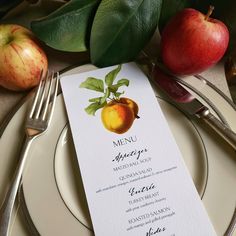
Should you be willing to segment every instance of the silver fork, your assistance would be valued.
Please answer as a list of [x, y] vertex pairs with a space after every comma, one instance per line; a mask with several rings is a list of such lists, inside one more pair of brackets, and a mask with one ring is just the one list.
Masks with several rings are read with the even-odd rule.
[[19, 161], [12, 179], [10, 187], [6, 195], [3, 203], [0, 210], [0, 236], [8, 236], [10, 233], [10, 222], [16, 197], [19, 187], [21, 183], [22, 176], [26, 161], [28, 152], [33, 140], [43, 134], [48, 129], [52, 116], [55, 105], [56, 98], [58, 89], [59, 73], [49, 75], [49, 72], [44, 80], [41, 72], [41, 79], [38, 87], [30, 110], [26, 120], [25, 129], [26, 135], [25, 142], [22, 148]]

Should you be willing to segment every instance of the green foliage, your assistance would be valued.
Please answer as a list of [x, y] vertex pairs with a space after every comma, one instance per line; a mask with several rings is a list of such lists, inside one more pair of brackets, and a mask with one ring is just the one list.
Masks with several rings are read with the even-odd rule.
[[114, 93], [116, 93], [118, 89], [122, 86], [129, 86], [129, 80], [125, 79], [121, 79], [116, 83], [118, 84], [111, 85], [109, 86], [110, 90]]
[[94, 102], [96, 103], [91, 103], [87, 108], [86, 106], [85, 110], [87, 113], [87, 114], [91, 115], [95, 115], [95, 113], [98, 109], [102, 108], [105, 104], [101, 104], [100, 102]]
[[100, 92], [104, 92], [104, 84], [103, 80], [91, 77], [89, 77], [85, 80], [87, 81], [82, 82], [80, 86], [80, 88], [85, 88], [91, 90], [97, 91]]
[[108, 73], [105, 77], [105, 82], [107, 86], [111, 86], [113, 84], [114, 80], [119, 72], [120, 72], [121, 68], [121, 66], [120, 64], [117, 68]]
[[[52, 48], [65, 51], [89, 51], [92, 63], [100, 67], [123, 63], [135, 59], [139, 53], [149, 41], [158, 25], [160, 33], [168, 21], [179, 11], [187, 7], [191, 7], [201, 11], [203, 13], [207, 12], [210, 4], [216, 6], [212, 16], [224, 22], [230, 30], [230, 49], [236, 48], [236, 19], [235, 14], [236, 4], [236, 0], [229, 0], [225, 1], [219, 0], [71, 0], [54, 12], [44, 18], [32, 22], [31, 27], [33, 32], [43, 41]], [[105, 85], [110, 86], [120, 69], [111, 72], [105, 79]], [[4, 0], [5, 4], [10, 6], [10, 3], [22, 1], [20, 0], [14, 0], [10, 1]], [[115, 89], [114, 85], [111, 89]]]
[[61, 7], [46, 17], [32, 22], [31, 27], [32, 31], [43, 41], [48, 45], [53, 48], [64, 51], [72, 51], [70, 52], [78, 51], [87, 51], [88, 40], [90, 33], [91, 26], [94, 15], [97, 7], [100, 0], [71, 0], [66, 4]]
[[161, 0], [118, 0], [114, 1], [106, 0], [102, 0], [96, 13], [93, 24], [91, 34], [90, 46], [92, 63], [98, 66], [107, 66], [129, 61], [134, 59], [151, 38], [156, 28], [159, 17], [160, 11]]
[[46, 17], [32, 22], [31, 27], [32, 31], [43, 41], [52, 48], [65, 51], [81, 51], [90, 50], [92, 62], [96, 65], [101, 67], [109, 65], [119, 64], [123, 62], [129, 61], [135, 58], [151, 38], [156, 28], [159, 18], [162, 0], [117, 0], [113, 1], [109, 0], [71, 0], [60, 8]]
[[[80, 88], [84, 88], [95, 91], [100, 92], [104, 95], [102, 96], [101, 96], [89, 99], [90, 104], [89, 105], [89, 106], [85, 108], [85, 111], [90, 115], [95, 115], [96, 111], [101, 108], [105, 106], [109, 100], [119, 100], [119, 97], [125, 92], [118, 92], [118, 89], [123, 86], [129, 86], [129, 80], [123, 78], [119, 80], [118, 80], [116, 84], [114, 84], [114, 82], [117, 76], [121, 69], [121, 65], [118, 65], [115, 69], [106, 74], [106, 75], [103, 82], [103, 80], [91, 77], [88, 77], [85, 81], [80, 84]], [[105, 88], [103, 87], [106, 86]]]

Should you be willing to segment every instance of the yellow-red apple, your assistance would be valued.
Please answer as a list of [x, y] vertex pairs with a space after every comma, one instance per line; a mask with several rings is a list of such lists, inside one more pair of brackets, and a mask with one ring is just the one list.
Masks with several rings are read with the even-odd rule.
[[46, 54], [40, 46], [37, 40], [31, 31], [19, 25], [11, 24], [1, 24], [0, 27], [0, 85], [8, 89], [17, 91], [26, 90], [36, 86], [39, 82], [41, 72], [46, 73], [48, 66], [48, 62]]
[[101, 117], [104, 127], [110, 131], [116, 133], [120, 134], [124, 133], [128, 131], [132, 125], [135, 118], [139, 118], [137, 114], [138, 114], [138, 105], [132, 100], [128, 98], [123, 97], [118, 100], [114, 100], [105, 105], [102, 110]]

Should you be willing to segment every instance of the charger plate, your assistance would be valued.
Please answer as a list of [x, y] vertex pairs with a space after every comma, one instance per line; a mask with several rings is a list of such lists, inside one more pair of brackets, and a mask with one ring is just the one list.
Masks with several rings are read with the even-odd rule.
[[[93, 235], [92, 228], [77, 161], [75, 157], [75, 153], [62, 95], [59, 95], [57, 101], [54, 115], [51, 126], [48, 132], [33, 143], [29, 153], [29, 160], [23, 178], [23, 189], [26, 206], [30, 215], [31, 219], [39, 233], [44, 236], [50, 235], [66, 235], [71, 236], [75, 235], [88, 236]], [[189, 118], [168, 101], [164, 96], [154, 88], [158, 100], [182, 154], [196, 187], [209, 215], [218, 235], [223, 235], [228, 226], [234, 211], [236, 191], [235, 185], [236, 179], [236, 155], [233, 149], [225, 143], [207, 127], [200, 122]], [[12, 169], [20, 149], [23, 131], [22, 125], [26, 114], [28, 102], [26, 102], [18, 111], [11, 120], [5, 130], [0, 140], [0, 149], [3, 154], [0, 159], [0, 197], [3, 198], [3, 192], [9, 180], [9, 169]], [[203, 97], [210, 100], [213, 108], [212, 112], [217, 111], [218, 114], [235, 132], [236, 128], [236, 112], [234, 107], [215, 91], [211, 88], [203, 84], [195, 78], [189, 77], [184, 79], [194, 88], [200, 88], [199, 91], [203, 91], [203, 96], [199, 98], [204, 102]], [[12, 228], [12, 235], [27, 235], [22, 225], [21, 219], [18, 214]], [[85, 65], [66, 72], [65, 74], [72, 74], [91, 70], [96, 68], [90, 65]]]

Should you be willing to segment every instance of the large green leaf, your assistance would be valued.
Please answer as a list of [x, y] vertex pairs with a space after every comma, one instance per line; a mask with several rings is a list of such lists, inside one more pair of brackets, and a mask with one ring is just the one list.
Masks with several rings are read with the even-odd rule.
[[53, 48], [64, 51], [83, 51], [87, 50], [87, 44], [89, 37], [92, 21], [99, 2], [101, 0], [71, 0], [66, 4], [61, 7], [46, 17], [32, 22], [31, 25], [32, 31], [43, 41], [48, 45]]
[[92, 28], [90, 41], [91, 59], [94, 64], [101, 67], [111, 65], [118, 64], [129, 61], [135, 58], [152, 36], [156, 28], [160, 13], [161, 5], [162, 0], [112, 0], [102, 0], [99, 6], [95, 16]]
[[22, 2], [24, 1], [22, 0], [1, 0], [0, 3], [0, 18], [2, 17], [9, 11], [15, 7]]
[[159, 21], [158, 23], [159, 29], [161, 32], [168, 21], [169, 21], [171, 17], [175, 15], [178, 11], [180, 11], [185, 8], [187, 7], [191, 7], [192, 5], [192, 0], [162, 0], [162, 7]]

